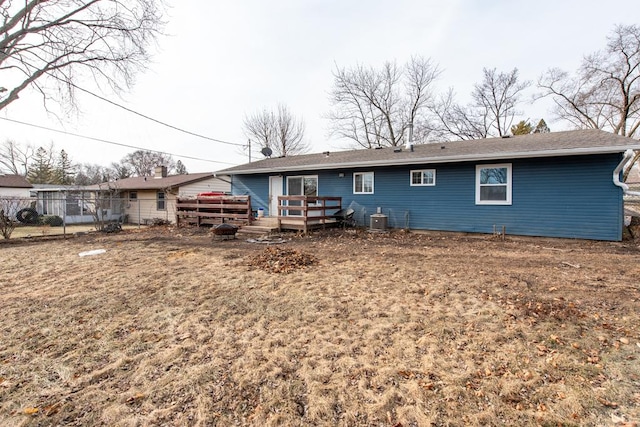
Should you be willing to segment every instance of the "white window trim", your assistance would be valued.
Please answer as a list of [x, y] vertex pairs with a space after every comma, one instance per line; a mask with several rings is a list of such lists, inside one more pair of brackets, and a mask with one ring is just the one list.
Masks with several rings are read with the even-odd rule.
[[[374, 194], [375, 188], [375, 175], [373, 171], [368, 171], [370, 172], [354, 172], [353, 175], [353, 194]], [[362, 175], [362, 176], [370, 174], [371, 174], [372, 177], [371, 190], [370, 192], [360, 191], [356, 191], [356, 176], [358, 175]], [[363, 188], [364, 186], [364, 178], [363, 180]]]
[[[476, 165], [476, 205], [512, 205], [512, 163], [505, 163], [503, 164], [486, 164]], [[505, 201], [498, 200], [480, 200], [481, 191], [480, 178], [480, 171], [483, 169], [488, 169], [492, 168], [507, 168], [506, 199]], [[503, 186], [506, 184], [484, 184], [483, 186], [493, 185], [494, 186]]]
[[[410, 177], [410, 186], [435, 186], [436, 184], [436, 170], [434, 169], [421, 169], [419, 170], [412, 170], [411, 169], [409, 179]], [[421, 172], [421, 181], [423, 181], [424, 176], [424, 172], [432, 172], [433, 174], [433, 183], [426, 183], [422, 182], [418, 184], [414, 183], [413, 182], [413, 174], [417, 172]]]

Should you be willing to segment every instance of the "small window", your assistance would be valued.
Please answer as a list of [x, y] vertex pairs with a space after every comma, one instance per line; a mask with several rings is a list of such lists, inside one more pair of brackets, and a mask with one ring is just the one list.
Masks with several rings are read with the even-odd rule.
[[159, 211], [166, 210], [166, 206], [165, 193], [163, 192], [157, 192], [157, 210]]
[[129, 200], [137, 200], [137, 192], [135, 191], [130, 191], [129, 194]]
[[501, 205], [511, 205], [512, 195], [512, 164], [496, 164], [494, 165], [480, 165], [476, 166], [476, 204]]
[[354, 194], [374, 194], [374, 172], [365, 172], [363, 173], [354, 173], [354, 188], [353, 190]]
[[428, 169], [424, 170], [411, 170], [411, 179], [410, 186], [435, 186], [435, 180], [436, 174], [435, 169]]

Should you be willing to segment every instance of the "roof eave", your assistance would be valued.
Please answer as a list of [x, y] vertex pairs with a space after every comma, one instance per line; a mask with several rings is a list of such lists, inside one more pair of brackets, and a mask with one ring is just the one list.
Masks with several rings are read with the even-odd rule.
[[615, 147], [596, 147], [553, 150], [528, 151], [524, 152], [505, 152], [497, 154], [493, 153], [431, 157], [405, 158], [394, 160], [387, 159], [383, 160], [336, 163], [330, 163], [275, 167], [269, 168], [248, 169], [226, 172], [228, 175], [238, 175], [283, 172], [310, 170], [373, 167], [382, 166], [392, 166], [422, 164], [436, 164], [460, 162], [475, 161], [486, 161], [510, 159], [550, 157], [562, 156], [622, 153], [628, 149], [640, 150], [640, 145], [631, 145], [633, 146]]

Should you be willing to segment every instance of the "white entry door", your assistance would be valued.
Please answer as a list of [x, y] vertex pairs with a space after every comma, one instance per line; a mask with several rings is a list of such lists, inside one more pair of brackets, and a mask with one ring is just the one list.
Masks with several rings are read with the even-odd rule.
[[274, 217], [278, 215], [278, 197], [283, 195], [283, 176], [269, 176], [269, 215]]

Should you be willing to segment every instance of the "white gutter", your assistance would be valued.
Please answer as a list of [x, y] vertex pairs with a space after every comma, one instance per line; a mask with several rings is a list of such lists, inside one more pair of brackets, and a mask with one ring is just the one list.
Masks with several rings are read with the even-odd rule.
[[640, 192], [633, 191], [629, 191], [629, 186], [625, 183], [620, 181], [620, 174], [623, 169], [629, 160], [631, 160], [634, 156], [634, 152], [631, 148], [625, 151], [625, 152], [622, 160], [613, 171], [613, 184], [621, 188], [622, 188], [624, 194], [634, 196], [640, 196]]

